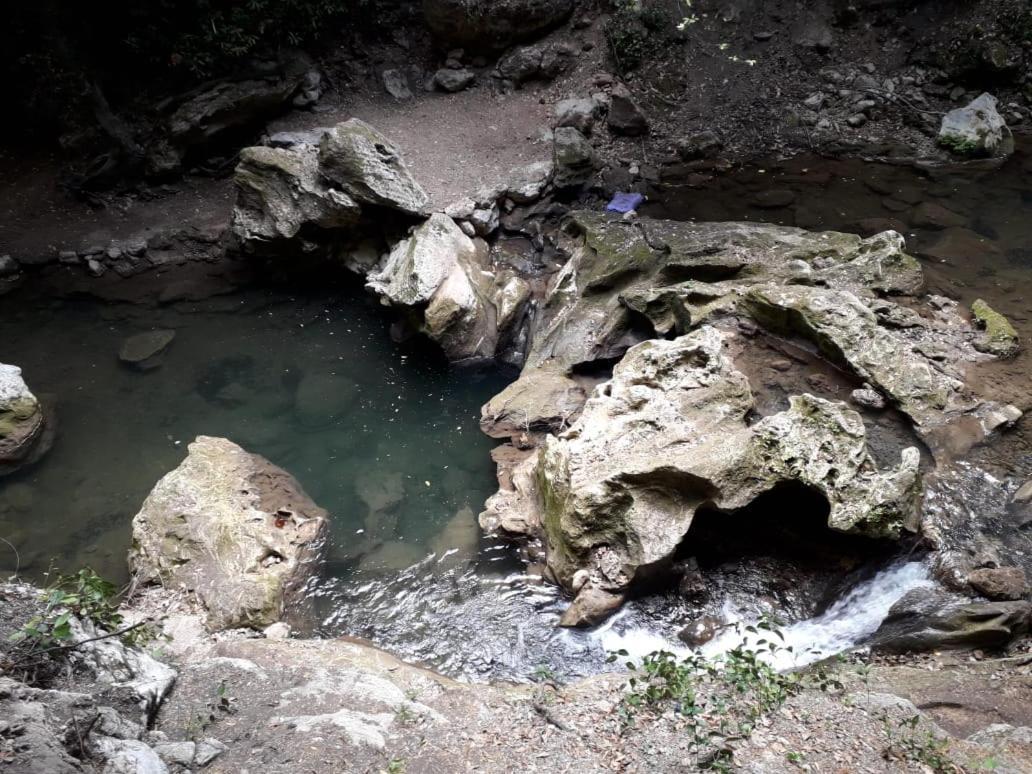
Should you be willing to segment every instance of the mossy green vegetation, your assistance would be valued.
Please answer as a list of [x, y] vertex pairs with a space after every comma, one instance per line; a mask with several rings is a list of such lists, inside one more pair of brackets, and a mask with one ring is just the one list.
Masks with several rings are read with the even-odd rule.
[[982, 299], [978, 299], [970, 307], [977, 326], [985, 331], [985, 337], [979, 348], [985, 351], [1000, 357], [1010, 357], [1017, 353], [1020, 347], [1019, 337], [1016, 330], [1006, 317], [992, 308]]

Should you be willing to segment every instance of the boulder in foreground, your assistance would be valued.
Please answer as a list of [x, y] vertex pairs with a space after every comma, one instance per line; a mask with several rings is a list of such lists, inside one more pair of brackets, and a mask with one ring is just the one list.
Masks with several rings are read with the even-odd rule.
[[324, 545], [328, 523], [327, 513], [310, 500], [293, 477], [258, 455], [251, 454], [226, 439], [200, 436], [190, 445], [188, 455], [181, 465], [158, 482], [133, 520], [133, 543], [129, 560], [136, 577], [144, 583], [160, 583], [168, 587], [186, 587], [206, 609], [208, 626], [214, 630], [242, 627], [265, 627], [279, 620], [292, 604], [301, 584], [315, 573]]

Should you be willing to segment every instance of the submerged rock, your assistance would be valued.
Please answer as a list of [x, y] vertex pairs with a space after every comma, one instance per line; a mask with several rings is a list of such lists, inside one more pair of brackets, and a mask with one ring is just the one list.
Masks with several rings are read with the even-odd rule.
[[47, 451], [52, 441], [52, 434], [48, 432], [48, 419], [40, 402], [23, 381], [21, 369], [16, 366], [0, 363], [0, 475], [5, 475], [37, 460]]
[[319, 145], [319, 170], [324, 178], [361, 203], [383, 206], [413, 215], [425, 215], [429, 204], [429, 197], [409, 171], [398, 148], [372, 126], [358, 119], [351, 119], [336, 126], [324, 135]]
[[302, 424], [307, 427], [317, 427], [329, 424], [346, 413], [353, 405], [356, 395], [356, 384], [346, 377], [327, 373], [312, 373], [304, 376], [298, 386], [295, 398], [295, 413]]
[[821, 493], [830, 504], [829, 528], [878, 537], [897, 537], [906, 524], [914, 527], [919, 486], [917, 449], [907, 449], [897, 469], [879, 471], [866, 449], [866, 436], [861, 417], [844, 405], [807, 395], [792, 396], [790, 409], [752, 424], [746, 420], [754, 402], [746, 376], [736, 368], [726, 349], [729, 335], [707, 326], [672, 341], [651, 340], [632, 348], [615, 368], [612, 380], [596, 389], [573, 427], [558, 436], [547, 436], [542, 447], [516, 470], [521, 484], [492, 498], [481, 521], [490, 526], [495, 515], [515, 506], [526, 511], [525, 522], [547, 538], [549, 566], [562, 585], [573, 590], [577, 573], [587, 571], [589, 579], [580, 589], [567, 621], [598, 622], [584, 607], [597, 608], [597, 591], [621, 595], [636, 581], [669, 564], [688, 531], [696, 509], [706, 503], [726, 511], [743, 508], [760, 495], [785, 482], [798, 482]]
[[156, 330], [133, 335], [124, 340], [119, 351], [119, 360], [139, 370], [151, 370], [161, 365], [163, 355], [175, 337], [175, 330]]
[[317, 569], [328, 527], [327, 513], [312, 502], [290, 475], [258, 455], [250, 454], [226, 439], [199, 436], [190, 446], [184, 463], [160, 480], [133, 519], [133, 543], [129, 562], [138, 581], [185, 588], [194, 594], [206, 611], [208, 626], [213, 630], [246, 626], [263, 628], [279, 620], [293, 606], [298, 589]]

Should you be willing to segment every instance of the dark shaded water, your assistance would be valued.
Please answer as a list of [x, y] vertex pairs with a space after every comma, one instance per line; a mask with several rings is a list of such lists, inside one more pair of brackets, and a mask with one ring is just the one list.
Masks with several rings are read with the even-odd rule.
[[[424, 351], [391, 344], [382, 314], [360, 293], [248, 291], [203, 302], [154, 308], [37, 298], [26, 292], [1, 298], [0, 361], [19, 364], [36, 394], [51, 395], [61, 420], [58, 441], [47, 457], [31, 470], [0, 480], [0, 536], [17, 546], [24, 574], [40, 580], [51, 558], [64, 569], [89, 564], [111, 577], [124, 578], [130, 519], [156, 480], [183, 459], [186, 444], [197, 434], [223, 435], [289, 469], [335, 520], [328, 575], [310, 586], [317, 613], [312, 632], [364, 636], [400, 655], [462, 677], [526, 679], [539, 668], [564, 677], [598, 671], [612, 646], [647, 651], [668, 643], [701, 608], [671, 594], [639, 600], [596, 633], [566, 632], [554, 627], [564, 603], [551, 588], [528, 576], [511, 548], [481, 538], [474, 518], [495, 486], [488, 441], [477, 429], [479, 406], [506, 383], [502, 372], [450, 369]], [[644, 211], [657, 217], [762, 220], [816, 229], [901, 230], [926, 267], [929, 289], [969, 302], [981, 296], [1010, 317], [1027, 342], [1032, 336], [1032, 164], [1027, 149], [1020, 149], [1002, 170], [975, 174], [802, 158], [676, 188]], [[1015, 529], [1006, 512], [1009, 493], [1032, 473], [1027, 423], [934, 481], [927, 506], [1006, 530], [1015, 549], [1032, 551], [1028, 532]], [[896, 567], [818, 620], [800, 623], [797, 635], [841, 647], [862, 637], [879, 616], [852, 614], [885, 608], [908, 587], [926, 581], [923, 568]], [[759, 600], [758, 587], [779, 559], [749, 555], [706, 570], [707, 582], [721, 591], [716, 605], [726, 618], [754, 615], [777, 600]], [[116, 352], [123, 337], [152, 328], [173, 328], [178, 333], [161, 369], [137, 374], [117, 363]], [[1029, 407], [1030, 359], [1025, 353], [1016, 360], [983, 368], [971, 378], [994, 398]], [[754, 195], [772, 188], [791, 191], [791, 204], [773, 209], [758, 206]], [[3, 569], [14, 569], [14, 555], [1, 551]]]

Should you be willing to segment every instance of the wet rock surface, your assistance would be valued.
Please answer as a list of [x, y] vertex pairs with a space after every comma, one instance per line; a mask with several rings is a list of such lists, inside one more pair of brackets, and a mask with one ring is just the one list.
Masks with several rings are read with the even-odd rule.
[[998, 649], [1017, 637], [1027, 632], [1032, 624], [1032, 605], [1029, 601], [975, 602], [937, 590], [920, 589], [910, 592], [894, 605], [887, 617], [873, 637], [873, 647], [882, 652], [909, 652], [956, 648], [973, 648]]
[[39, 400], [29, 389], [22, 377], [21, 369], [16, 366], [0, 363], [0, 475], [4, 475], [35, 461], [46, 452], [53, 440], [52, 433], [48, 432], [47, 417]]
[[292, 610], [300, 585], [316, 571], [327, 529], [327, 514], [312, 502], [288, 473], [226, 440], [201, 436], [190, 445], [190, 452], [182, 465], [159, 481], [133, 520], [133, 547], [129, 562], [138, 581], [185, 589], [198, 597], [207, 612], [207, 624], [214, 630], [245, 626], [264, 627], [298, 611]]
[[[819, 490], [830, 501], [829, 527], [875, 536], [898, 536], [905, 523], [914, 524], [919, 486], [917, 449], [906, 450], [897, 469], [881, 472], [867, 455], [862, 420], [845, 406], [806, 395], [792, 397], [790, 409], [749, 426], [745, 419], [754, 402], [745, 375], [735, 369], [722, 333], [707, 326], [671, 342], [650, 341], [632, 348], [615, 368], [612, 380], [595, 389], [579, 419], [564, 434], [546, 437], [540, 452], [521, 464], [516, 477], [536, 482], [536, 497], [520, 493], [520, 503], [541, 502], [541, 509], [524, 519], [547, 537], [549, 566], [562, 585], [578, 593], [573, 605], [579, 623], [594, 623], [617, 606], [609, 602], [596, 606], [597, 591], [622, 592], [638, 579], [669, 562], [691, 526], [694, 511], [708, 502], [727, 512], [744, 507], [762, 493], [791, 480]], [[489, 502], [483, 521], [490, 525], [493, 512], [516, 509], [510, 493], [503, 491]], [[581, 609], [588, 604], [600, 611], [592, 616]]]

